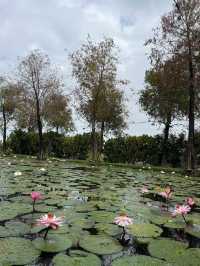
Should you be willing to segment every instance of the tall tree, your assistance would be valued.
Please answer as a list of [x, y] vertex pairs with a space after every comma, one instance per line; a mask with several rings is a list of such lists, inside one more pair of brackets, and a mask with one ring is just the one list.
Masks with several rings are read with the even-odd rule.
[[187, 110], [187, 103], [188, 97], [187, 92], [185, 88], [185, 79], [183, 66], [185, 65], [180, 63], [179, 58], [174, 58], [167, 61], [162, 64], [157, 65], [157, 67], [146, 72], [146, 76], [145, 79], [146, 85], [145, 89], [140, 92], [139, 102], [143, 110], [157, 123], [164, 125], [163, 137], [163, 141], [160, 153], [159, 161], [161, 165], [167, 162], [168, 143], [169, 131], [172, 124], [175, 119], [177, 120], [182, 118], [186, 114]]
[[7, 136], [7, 130], [10, 122], [14, 120], [14, 115], [16, 107], [18, 95], [18, 91], [16, 85], [12, 82], [11, 82], [6, 79], [1, 77], [0, 80], [0, 110], [2, 117], [1, 126], [3, 133], [3, 152], [6, 152], [6, 148], [7, 148], [6, 144]]
[[50, 95], [47, 98], [45, 102], [44, 109], [44, 118], [47, 123], [48, 126], [56, 129], [56, 132], [59, 133], [59, 130], [66, 132], [70, 131], [73, 129], [72, 112], [69, 106], [69, 98], [61, 93], [62, 92], [58, 92]]
[[87, 121], [91, 127], [92, 151], [92, 158], [93, 160], [97, 159], [97, 143], [96, 136], [98, 124], [98, 116], [100, 112], [106, 112], [106, 110], [102, 109], [102, 99], [103, 95], [106, 95], [105, 91], [110, 88], [115, 88], [117, 84], [123, 83], [124, 82], [117, 79], [117, 68], [118, 60], [117, 49], [113, 40], [109, 38], [106, 38], [98, 43], [93, 43], [89, 37], [84, 45], [82, 45], [80, 49], [71, 54], [70, 57], [72, 65], [72, 73], [76, 80], [78, 84], [76, 90], [76, 94], [78, 101], [78, 110], [80, 113]]
[[23, 88], [20, 88], [21, 93], [21, 96], [18, 102], [15, 114], [16, 127], [20, 129], [23, 129], [28, 131], [29, 132], [35, 132], [37, 129], [37, 119], [35, 111], [35, 102], [33, 98], [32, 98], [28, 95], [26, 90], [23, 90]]
[[126, 126], [125, 117], [126, 119], [127, 114], [124, 103], [124, 97], [123, 92], [115, 87], [116, 88], [108, 88], [104, 91], [102, 93], [99, 105], [99, 111], [97, 115], [98, 128], [100, 129], [100, 147], [99, 149], [100, 153], [103, 153], [104, 135], [105, 134], [111, 132], [115, 134], [115, 135], [119, 135]]
[[187, 65], [188, 85], [188, 118], [189, 122], [188, 139], [187, 158], [186, 167], [188, 171], [192, 171], [195, 167], [194, 133], [195, 125], [195, 110], [196, 98], [195, 94], [197, 89], [196, 84], [197, 67], [196, 54], [200, 49], [200, 44], [199, 40], [200, 36], [200, 0], [174, 0], [173, 10], [167, 14], [163, 16], [161, 22], [161, 26], [155, 32], [154, 38], [151, 39], [149, 43], [153, 44], [152, 53], [154, 61], [155, 63], [161, 54], [163, 58], [164, 57], [170, 57], [173, 55], [178, 55], [182, 56], [185, 60]]
[[51, 94], [58, 90], [61, 85], [60, 79], [58, 78], [56, 70], [52, 66], [49, 57], [45, 54], [38, 50], [33, 50], [25, 57], [21, 61], [18, 67], [19, 86], [20, 86], [24, 93], [26, 98], [26, 103], [30, 108], [29, 110], [35, 114], [39, 139], [39, 148], [38, 159], [44, 159], [45, 153], [44, 155], [43, 132], [43, 128], [44, 104], [47, 97]]

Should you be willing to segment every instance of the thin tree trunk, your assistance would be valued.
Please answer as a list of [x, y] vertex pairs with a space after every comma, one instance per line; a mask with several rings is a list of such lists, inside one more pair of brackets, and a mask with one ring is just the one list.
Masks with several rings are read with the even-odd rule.
[[104, 133], [105, 125], [104, 121], [102, 121], [101, 126], [100, 141], [100, 151], [101, 155], [103, 152], [104, 138]]
[[5, 153], [7, 148], [6, 146], [7, 132], [7, 123], [6, 119], [5, 108], [4, 103], [2, 107], [3, 119], [3, 153]]
[[57, 135], [59, 132], [59, 128], [60, 127], [56, 126], [56, 131]]
[[188, 53], [189, 62], [188, 60], [189, 66], [189, 83], [190, 81], [189, 90], [189, 110], [188, 114], [189, 122], [188, 143], [187, 148], [186, 170], [191, 172], [195, 167], [195, 157], [194, 144], [194, 140], [195, 120], [194, 110], [195, 102], [194, 83], [194, 70], [193, 66], [192, 53], [190, 39], [189, 41], [189, 45], [188, 49], [189, 55]]
[[36, 98], [37, 118], [38, 131], [39, 141], [39, 152], [38, 157], [40, 160], [44, 159], [44, 152], [43, 139], [42, 124], [40, 114], [39, 100], [37, 99]]
[[97, 153], [96, 145], [97, 147], [96, 142], [96, 124], [94, 120], [92, 123], [91, 141], [92, 151], [92, 160], [95, 161], [96, 159], [96, 151]]
[[160, 156], [159, 160], [159, 164], [162, 165], [166, 164], [167, 162], [167, 158], [168, 144], [169, 132], [171, 124], [171, 115], [169, 115], [167, 119], [167, 121], [165, 125], [164, 132], [163, 142], [162, 144]]

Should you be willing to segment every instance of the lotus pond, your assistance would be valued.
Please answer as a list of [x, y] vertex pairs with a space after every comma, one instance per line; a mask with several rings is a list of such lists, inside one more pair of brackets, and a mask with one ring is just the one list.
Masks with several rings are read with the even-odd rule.
[[[161, 265], [194, 266], [200, 265], [200, 185], [198, 177], [186, 177], [173, 173], [156, 172], [150, 169], [142, 169], [138, 170], [130, 168], [117, 167], [109, 165], [99, 166], [54, 159], [39, 163], [35, 158], [13, 157], [0, 157], [0, 265], [6, 266], [15, 265], [23, 265], [87, 266], [157, 266]], [[43, 239], [44, 229], [36, 224], [37, 219], [48, 212], [64, 217], [64, 224], [56, 230], [50, 230], [46, 239]], [[182, 204], [189, 195], [195, 199], [196, 207], [186, 215], [187, 223], [179, 216], [172, 218], [171, 211], [176, 204]], [[121, 241], [122, 228], [113, 223], [114, 219], [123, 211], [133, 220], [133, 224], [126, 228], [125, 242]], [[158, 196], [158, 192], [169, 184], [173, 188], [173, 194], [168, 204]], [[33, 190], [42, 193], [43, 198], [36, 202], [34, 213], [30, 194]], [[141, 193], [141, 187], [148, 186], [148, 193]]]

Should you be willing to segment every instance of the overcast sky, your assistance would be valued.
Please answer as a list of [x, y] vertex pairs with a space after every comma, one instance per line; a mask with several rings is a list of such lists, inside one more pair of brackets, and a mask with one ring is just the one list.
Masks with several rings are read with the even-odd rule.
[[[45, 51], [49, 55], [53, 62], [59, 65], [67, 83], [68, 88], [72, 84], [70, 64], [68, 58], [68, 54], [78, 48], [84, 41], [89, 33], [94, 40], [100, 40], [105, 36], [114, 38], [121, 51], [120, 54], [120, 78], [127, 79], [131, 81], [126, 91], [126, 95], [129, 100], [127, 106], [129, 113], [129, 118], [128, 122], [129, 126], [127, 133], [135, 135], [160, 133], [162, 128], [152, 126], [145, 114], [141, 111], [137, 103], [137, 92], [144, 87], [144, 75], [145, 71], [148, 67], [147, 53], [144, 43], [147, 38], [151, 36], [152, 28], [159, 24], [160, 16], [169, 10], [173, 0], [0, 0], [0, 16], [1, 20], [0, 35], [0, 73], [8, 72], [15, 68], [17, 57], [23, 56], [31, 49], [39, 48]], [[77, 131], [81, 132], [87, 125], [76, 117], [76, 125]], [[131, 91], [133, 88], [134, 94]]]

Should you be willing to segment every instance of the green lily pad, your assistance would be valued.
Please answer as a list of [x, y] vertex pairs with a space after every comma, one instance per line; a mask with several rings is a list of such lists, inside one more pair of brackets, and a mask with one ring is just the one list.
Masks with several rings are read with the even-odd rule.
[[185, 232], [192, 236], [200, 239], [200, 225], [195, 225], [187, 227], [186, 226]]
[[150, 243], [153, 239], [154, 238], [146, 237], [137, 237], [136, 240], [137, 243], [141, 245], [145, 245]]
[[174, 265], [179, 266], [195, 266], [200, 265], [200, 248], [189, 248], [191, 249], [187, 249], [184, 254], [180, 257], [179, 257], [175, 260], [174, 261]]
[[6, 237], [10, 236], [10, 232], [7, 230], [5, 226], [0, 226], [0, 237]]
[[39, 233], [43, 230], [46, 229], [46, 226], [38, 226], [36, 225], [32, 227], [30, 231], [30, 234], [35, 234]]
[[70, 230], [70, 229], [68, 224], [63, 224], [63, 225], [58, 228], [59, 229], [54, 230], [50, 230], [49, 233], [50, 234], [65, 234], [71, 231]]
[[169, 264], [164, 262], [164, 261], [154, 258], [150, 257], [151, 256], [135, 255], [137, 256], [132, 256], [124, 257], [114, 260], [114, 263], [113, 261], [112, 266], [170, 266]]
[[165, 227], [172, 229], [184, 229], [186, 227], [186, 223], [184, 221], [180, 220], [174, 221], [176, 220], [168, 220], [168, 222], [164, 224], [164, 228]]
[[169, 262], [173, 262], [180, 256], [184, 255], [185, 252], [188, 245], [188, 244], [181, 242], [173, 240], [167, 239], [155, 239], [151, 241], [148, 247], [148, 250], [150, 254], [154, 257], [161, 258], [159, 259], [164, 259]]
[[21, 203], [17, 203], [1, 202], [0, 205], [1, 212], [0, 213], [0, 221], [4, 221], [12, 219], [19, 215], [25, 214], [31, 212], [32, 210], [32, 206], [28, 204]]
[[106, 234], [110, 236], [114, 236], [118, 235], [122, 233], [122, 228], [121, 228], [118, 226], [113, 224], [99, 223], [95, 225], [96, 230], [97, 228], [98, 233], [102, 234]]
[[10, 221], [6, 223], [5, 226], [8, 231], [11, 237], [12, 236], [22, 236], [29, 233], [30, 231], [30, 226], [26, 224], [21, 222], [16, 222]]
[[76, 206], [75, 211], [78, 212], [86, 212], [86, 213], [91, 211], [95, 211], [97, 209], [94, 204], [93, 202], [89, 202]]
[[53, 261], [53, 265], [56, 266], [95, 266], [101, 266], [101, 261], [96, 255], [92, 254], [77, 250], [70, 252], [70, 256], [65, 255], [63, 254], [59, 254], [54, 257]]
[[149, 217], [149, 220], [153, 223], [157, 225], [162, 225], [166, 223], [167, 223], [170, 218], [170, 217], [158, 215], [153, 215]]
[[0, 241], [0, 264], [5, 265], [10, 265], [8, 264], [15, 265], [23, 265], [31, 263], [35, 261], [36, 261], [40, 254], [40, 253], [41, 252], [34, 248], [31, 241], [26, 239], [11, 237], [12, 238], [2, 239]]
[[122, 246], [120, 245], [118, 241], [109, 237], [100, 235], [96, 236], [97, 235], [89, 235], [80, 240], [80, 244], [79, 242], [80, 247], [87, 251], [100, 255], [103, 255], [117, 253], [121, 251], [122, 250]]
[[106, 211], [92, 211], [94, 212], [90, 212], [89, 214], [91, 218], [92, 219], [96, 222], [102, 223], [100, 222], [107, 223], [113, 223], [114, 220], [116, 216], [115, 213], [110, 212]]
[[78, 227], [71, 227], [69, 232], [67, 233], [66, 237], [72, 240], [72, 245], [73, 247], [77, 247], [81, 238], [82, 238], [89, 235], [89, 232]]
[[133, 224], [127, 227], [129, 233], [136, 237], [140, 237], [155, 238], [161, 235], [162, 231], [163, 230], [159, 227], [155, 225], [151, 224]]
[[94, 221], [84, 218], [82, 219], [77, 219], [72, 222], [71, 223], [72, 226], [79, 227], [83, 229], [89, 229], [94, 227]]
[[44, 252], [50, 252], [48, 253], [55, 252], [59, 252], [64, 251], [68, 249], [72, 246], [72, 242], [71, 239], [67, 238], [66, 235], [50, 235], [50, 233], [45, 241], [43, 238], [38, 238], [33, 241], [33, 245], [39, 250], [43, 251]]

